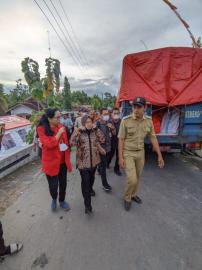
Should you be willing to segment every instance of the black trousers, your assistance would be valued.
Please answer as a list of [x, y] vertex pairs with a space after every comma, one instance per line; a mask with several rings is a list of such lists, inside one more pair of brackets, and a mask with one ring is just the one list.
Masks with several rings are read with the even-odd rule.
[[0, 256], [2, 256], [10, 253], [10, 247], [6, 247], [5, 244], [3, 236], [3, 230], [1, 220], [0, 222]]
[[115, 154], [116, 156], [115, 164], [114, 168], [115, 173], [116, 172], [120, 171], [119, 163], [119, 159], [118, 144], [118, 140], [114, 140], [112, 139], [111, 147], [111, 151], [109, 155], [108, 166], [109, 166]]
[[95, 179], [95, 177], [96, 167], [91, 169], [80, 170], [81, 180], [81, 187], [82, 193], [84, 200], [84, 204], [86, 208], [91, 208], [91, 191], [92, 191]]
[[53, 200], [57, 200], [58, 196], [58, 186], [59, 188], [59, 202], [63, 202], [65, 199], [66, 194], [67, 180], [67, 169], [66, 164], [61, 164], [59, 174], [56, 176], [52, 176], [46, 175], [48, 181], [50, 194]]
[[101, 162], [99, 166], [99, 172], [101, 176], [102, 184], [103, 186], [107, 186], [110, 184], [108, 184], [106, 172], [109, 158], [110, 152], [105, 155], [101, 155], [100, 153]]

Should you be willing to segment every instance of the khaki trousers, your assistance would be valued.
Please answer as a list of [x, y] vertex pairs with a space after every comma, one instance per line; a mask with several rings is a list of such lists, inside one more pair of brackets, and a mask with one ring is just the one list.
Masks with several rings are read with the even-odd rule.
[[131, 201], [132, 197], [134, 197], [136, 192], [137, 192], [140, 178], [141, 175], [144, 167], [145, 158], [145, 154], [144, 150], [139, 150], [141, 151], [135, 151], [131, 153], [124, 153], [125, 168], [127, 179], [124, 197], [125, 200], [129, 202]]

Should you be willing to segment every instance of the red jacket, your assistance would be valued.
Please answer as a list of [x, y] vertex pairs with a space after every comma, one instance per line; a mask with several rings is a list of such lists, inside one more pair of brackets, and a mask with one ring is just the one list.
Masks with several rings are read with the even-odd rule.
[[[44, 173], [50, 176], [55, 176], [59, 174], [59, 173], [61, 161], [63, 158], [66, 164], [67, 168], [67, 169], [70, 173], [72, 170], [72, 168], [70, 159], [70, 155], [69, 144], [66, 132], [64, 131], [59, 141], [56, 140], [55, 136], [60, 128], [63, 126], [59, 124], [58, 126], [53, 129], [54, 135], [52, 136], [48, 136], [45, 134], [45, 130], [43, 126], [38, 126], [37, 131], [38, 135], [42, 144], [42, 169]], [[59, 148], [59, 143], [65, 143], [68, 147], [68, 148], [65, 152], [61, 152]]]

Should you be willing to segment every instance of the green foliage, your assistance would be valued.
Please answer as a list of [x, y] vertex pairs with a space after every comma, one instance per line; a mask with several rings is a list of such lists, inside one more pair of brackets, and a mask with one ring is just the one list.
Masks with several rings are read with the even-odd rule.
[[94, 110], [98, 110], [101, 109], [103, 103], [101, 98], [97, 95], [94, 95], [91, 99], [90, 104], [93, 108]]
[[198, 37], [197, 42], [198, 45], [201, 49], [202, 47], [202, 38], [200, 37]]
[[63, 109], [68, 110], [70, 110], [72, 107], [72, 99], [70, 87], [70, 84], [66, 76], [65, 75], [64, 82], [64, 86], [62, 94], [63, 105]]
[[26, 138], [26, 142], [29, 144], [32, 144], [33, 142], [35, 131], [36, 127], [39, 123], [40, 118], [44, 113], [43, 109], [42, 111], [38, 112], [32, 114], [31, 118], [28, 120], [30, 120], [32, 124], [31, 129], [28, 133]]
[[23, 80], [19, 79], [16, 82], [16, 87], [10, 91], [9, 95], [7, 95], [9, 106], [12, 106], [18, 103], [18, 102], [22, 102], [23, 101], [28, 97], [30, 96], [30, 94], [27, 86], [23, 84], [22, 85], [22, 81]]
[[83, 91], [74, 91], [71, 96], [72, 98], [72, 103], [74, 103], [76, 105], [88, 105], [90, 104], [90, 100], [91, 98]]
[[50, 58], [46, 58], [45, 60], [46, 72], [47, 84], [46, 93], [47, 95], [53, 93], [54, 91], [59, 92], [60, 84], [60, 77], [61, 73], [60, 68], [60, 61], [56, 59]]
[[28, 57], [21, 62], [22, 73], [23, 71], [24, 75], [24, 76], [27, 83], [29, 87], [31, 87], [33, 83], [41, 81], [40, 80], [39, 66], [37, 62], [32, 59]]
[[47, 101], [48, 107], [53, 107], [51, 108], [56, 107], [55, 101], [55, 97], [54, 94], [49, 94], [48, 98], [47, 96]]
[[8, 101], [6, 96], [4, 92], [4, 89], [2, 84], [0, 84], [0, 103], [2, 111], [6, 112], [8, 109]]
[[30, 87], [30, 92], [33, 97], [38, 101], [41, 101], [43, 98], [43, 86], [41, 81], [35, 81]]
[[103, 103], [103, 107], [109, 107], [113, 108], [115, 104], [116, 100], [116, 97], [111, 95], [111, 93], [106, 92], [104, 95]]
[[51, 58], [49, 58], [45, 59], [46, 71], [46, 77], [41, 79], [39, 71], [39, 66], [37, 62], [32, 59], [28, 57], [21, 62], [22, 71], [24, 74], [25, 79], [29, 87], [30, 94], [38, 101], [41, 101], [44, 97], [47, 98], [48, 103], [52, 105], [54, 101], [53, 94], [54, 96], [54, 92], [59, 92], [60, 82], [60, 74], [61, 76], [60, 68], [60, 64], [59, 60]]

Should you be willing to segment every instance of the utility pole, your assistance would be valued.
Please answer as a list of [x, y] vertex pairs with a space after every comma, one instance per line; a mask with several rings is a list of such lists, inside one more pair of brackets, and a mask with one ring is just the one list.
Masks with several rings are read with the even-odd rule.
[[48, 48], [50, 57], [51, 59], [51, 49], [50, 38], [50, 34], [48, 30], [47, 29], [48, 41]]

